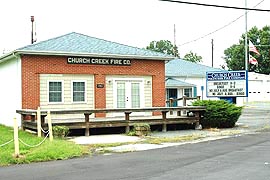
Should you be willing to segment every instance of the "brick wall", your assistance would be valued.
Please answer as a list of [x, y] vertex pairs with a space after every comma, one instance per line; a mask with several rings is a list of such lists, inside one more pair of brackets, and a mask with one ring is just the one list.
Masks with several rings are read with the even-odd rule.
[[99, 65], [89, 65], [67, 64], [67, 57], [57, 56], [43, 56], [27, 55], [23, 55], [22, 58], [22, 108], [27, 109], [35, 109], [39, 106], [40, 102], [40, 95], [39, 74], [94, 74], [95, 79], [95, 108], [106, 108], [105, 93], [105, 88], [97, 88], [96, 84], [105, 84], [105, 76], [110, 74], [113, 75], [151, 75], [153, 78], [152, 86], [153, 90], [152, 97], [153, 95], [153, 107], [161, 106], [165, 106], [165, 65], [164, 61], [146, 60], [132, 60], [132, 66], [121, 66]]

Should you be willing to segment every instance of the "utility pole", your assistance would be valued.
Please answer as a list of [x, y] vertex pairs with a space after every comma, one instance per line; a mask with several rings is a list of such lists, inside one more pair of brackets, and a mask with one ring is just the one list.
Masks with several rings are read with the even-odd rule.
[[32, 26], [31, 35], [31, 44], [33, 44], [37, 41], [37, 37], [36, 39], [37, 36], [36, 31], [36, 22], [34, 25], [35, 17], [33, 16], [31, 16], [31, 22]]
[[[247, 35], [248, 31], [247, 24], [247, 15], [248, 11], [246, 9], [245, 11], [245, 70], [248, 71], [248, 45], [247, 41], [248, 43]], [[245, 0], [245, 8], [247, 8], [247, 0]]]
[[34, 37], [34, 16], [31, 16], [31, 23], [32, 27], [31, 34], [31, 44], [33, 44], [35, 42]]
[[176, 28], [174, 23], [174, 48], [173, 46], [174, 51], [174, 55], [176, 58]]
[[175, 23], [174, 26], [174, 45], [176, 45], [176, 32]]
[[213, 68], [214, 60], [214, 41], [215, 40], [211, 39], [211, 43], [212, 55], [212, 66]]
[[[245, 65], [246, 75], [247, 77], [246, 78], [248, 79], [248, 45], [247, 41], [248, 43], [247, 37], [248, 39], [247, 35], [248, 31], [247, 24], [247, 12], [248, 14], [247, 7], [247, 0], [245, 0], [245, 9], [246, 7], [245, 14]], [[246, 100], [246, 106], [248, 103], [248, 95], [247, 93]], [[248, 85], [250, 83], [247, 83], [247, 87]]]

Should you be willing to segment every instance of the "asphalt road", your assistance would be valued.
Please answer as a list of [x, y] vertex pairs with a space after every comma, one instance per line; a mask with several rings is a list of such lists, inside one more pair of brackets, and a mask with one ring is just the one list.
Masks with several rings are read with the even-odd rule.
[[248, 126], [251, 129], [256, 129], [264, 127], [270, 125], [270, 119], [268, 118], [270, 115], [270, 104], [269, 102], [267, 103], [254, 103], [246, 107], [242, 110], [242, 114], [237, 122]]
[[174, 180], [179, 179], [183, 180], [188, 179], [188, 180], [197, 179], [207, 180], [214, 179], [231, 180], [254, 179], [259, 180], [270, 179], [270, 132], [263, 132], [258, 134], [245, 135], [219, 140], [177, 146], [160, 149], [136, 152], [88, 157], [69, 160], [30, 164], [26, 165], [18, 165], [7, 167], [0, 167], [0, 179], [3, 180], [95, 180], [120, 180], [127, 179]]

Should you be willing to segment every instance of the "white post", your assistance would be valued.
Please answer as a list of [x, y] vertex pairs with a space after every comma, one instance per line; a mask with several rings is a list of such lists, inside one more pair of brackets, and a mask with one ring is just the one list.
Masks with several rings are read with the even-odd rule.
[[[248, 11], [246, 9], [245, 11], [245, 70], [248, 71], [248, 38], [247, 34], [248, 32], [247, 19], [247, 15]], [[247, 0], [245, 0], [245, 8], [247, 8]]]
[[40, 107], [38, 107], [37, 112], [37, 129], [38, 137], [41, 137], [41, 116]]
[[19, 156], [19, 146], [18, 131], [18, 125], [17, 120], [18, 119], [14, 118], [14, 142], [15, 154], [14, 155], [17, 159]]
[[[245, 9], [246, 7], [245, 14], [245, 70], [247, 71], [246, 74], [247, 72], [246, 76], [248, 77], [249, 68], [248, 67], [248, 55], [249, 57], [248, 53], [249, 55], [248, 48], [248, 38], [247, 34], [248, 34], [247, 16], [248, 11], [247, 8], [247, 0], [245, 0]], [[246, 107], [248, 103], [248, 96], [247, 94], [246, 101]], [[248, 87], [248, 84], [247, 85]]]
[[49, 136], [50, 141], [53, 141], [53, 136], [52, 125], [51, 114], [49, 110], [47, 113], [48, 122]]

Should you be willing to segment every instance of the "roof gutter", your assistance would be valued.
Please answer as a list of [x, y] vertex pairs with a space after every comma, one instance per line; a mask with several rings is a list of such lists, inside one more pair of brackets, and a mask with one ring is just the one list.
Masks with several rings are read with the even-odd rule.
[[166, 74], [165, 72], [167, 78], [168, 77], [177, 78], [181, 77], [186, 79], [189, 78], [196, 78], [207, 77], [205, 75], [195, 74], [197, 75], [192, 74], [188, 75], [176, 74]]
[[13, 58], [11, 57], [19, 58], [18, 55], [20, 54], [16, 52], [18, 51], [15, 51], [17, 50], [13, 51], [4, 55], [1, 57], [0, 58], [0, 64], [11, 59]]
[[[175, 59], [175, 57], [171, 56], [164, 57], [160, 56], [147, 56], [129, 55], [111, 54], [107, 54], [89, 53], [72, 53], [64, 52], [46, 51], [31, 51], [19, 50], [15, 50], [17, 51], [13, 51], [17, 54], [37, 55], [41, 55], [56, 56], [75, 56], [90, 57], [94, 57], [113, 58], [124, 58], [135, 59], [139, 59], [146, 60], [144, 59], [155, 60], [162, 60], [167, 61]], [[0, 62], [2, 58], [0, 56]]]

